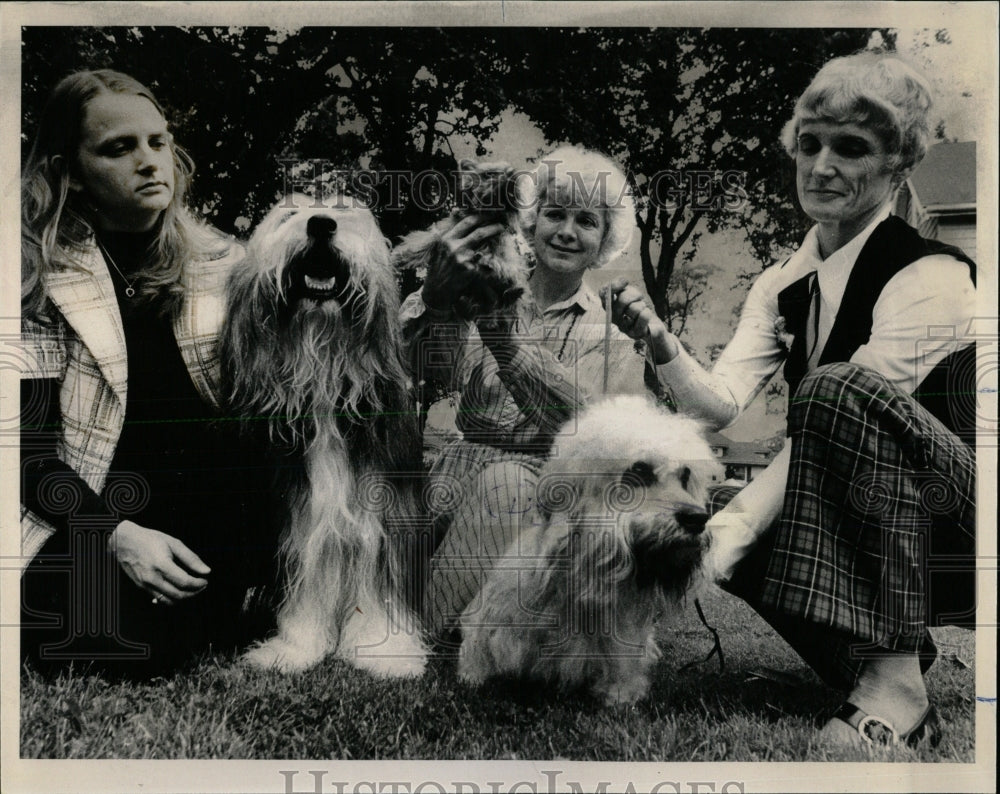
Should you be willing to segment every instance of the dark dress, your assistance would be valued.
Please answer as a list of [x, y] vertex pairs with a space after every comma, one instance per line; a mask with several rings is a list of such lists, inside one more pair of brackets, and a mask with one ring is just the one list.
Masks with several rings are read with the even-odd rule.
[[[128, 356], [128, 393], [124, 426], [103, 492], [96, 495], [77, 474], [55, 457], [59, 420], [59, 384], [54, 380], [22, 382], [22, 403], [30, 393], [34, 410], [22, 428], [22, 488], [24, 504], [58, 529], [26, 569], [22, 579], [22, 656], [46, 671], [71, 663], [129, 675], [143, 676], [165, 672], [206, 649], [225, 650], [244, 642], [253, 629], [240, 616], [249, 587], [268, 581], [276, 532], [271, 523], [268, 468], [261, 451], [201, 398], [191, 379], [173, 335], [171, 318], [156, 304], [125, 296], [125, 281], [109, 263], [123, 320]], [[123, 518], [178, 538], [212, 570], [202, 593], [167, 606], [153, 603], [148, 592], [138, 589], [107, 551], [107, 537]], [[125, 276], [131, 276], [143, 258], [151, 238], [145, 234], [102, 234], [101, 241]], [[52, 482], [76, 492], [75, 500], [51, 499]]]

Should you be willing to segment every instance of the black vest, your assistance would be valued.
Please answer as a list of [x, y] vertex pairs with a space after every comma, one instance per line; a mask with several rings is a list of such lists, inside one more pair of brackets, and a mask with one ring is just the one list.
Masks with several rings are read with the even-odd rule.
[[[874, 307], [884, 287], [896, 273], [919, 258], [939, 254], [949, 255], [967, 264], [974, 285], [976, 278], [976, 265], [960, 249], [923, 237], [897, 216], [891, 216], [877, 226], [863, 247], [849, 277], [840, 306], [828, 339], [819, 358], [819, 365], [850, 360], [855, 351], [869, 340], [872, 331]], [[975, 443], [976, 395], [976, 359], [975, 342], [948, 355], [927, 375], [912, 395], [948, 428], [972, 447]], [[790, 395], [794, 395], [807, 371], [807, 352], [805, 348], [805, 332], [810, 303], [810, 274], [785, 288], [778, 295], [779, 314], [785, 318], [786, 330], [793, 335], [793, 344], [783, 368]], [[954, 333], [961, 336], [968, 330], [959, 327]]]

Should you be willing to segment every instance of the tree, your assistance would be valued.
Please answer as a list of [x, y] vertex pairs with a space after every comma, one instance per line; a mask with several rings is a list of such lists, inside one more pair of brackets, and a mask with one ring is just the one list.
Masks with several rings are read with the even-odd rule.
[[224, 230], [245, 232], [290, 185], [289, 176], [309, 182], [313, 163], [328, 174], [366, 169], [379, 177], [373, 191], [383, 231], [391, 238], [430, 223], [446, 206], [412, 201], [408, 184], [383, 178], [390, 174], [413, 175], [430, 170], [452, 172], [456, 165], [450, 142], [459, 135], [474, 138], [482, 155], [506, 107], [526, 112], [550, 141], [575, 141], [610, 153], [630, 171], [637, 190], [642, 276], [658, 314], [680, 333], [699, 295], [696, 259], [700, 235], [726, 226], [744, 229], [752, 256], [763, 264], [802, 233], [803, 220], [792, 202], [791, 166], [776, 139], [778, 130], [813, 73], [827, 58], [860, 48], [870, 39], [871, 31], [588, 28], [304, 28], [290, 32], [259, 28], [54, 28], [26, 27], [23, 31], [23, 143], [29, 142], [40, 103], [59, 77], [74, 69], [112, 66], [150, 84], [166, 107], [179, 139], [191, 152], [201, 172], [193, 193], [194, 204]]
[[[374, 192], [383, 230], [390, 238], [429, 223], [439, 210], [411, 201], [408, 176], [430, 169], [451, 173], [457, 165], [448, 145], [450, 136], [469, 135], [481, 142], [494, 132], [507, 101], [498, 89], [496, 75], [504, 59], [491, 47], [496, 37], [478, 29], [349, 28], [304, 28], [290, 33], [261, 28], [28, 28], [23, 31], [23, 144], [29, 145], [41, 102], [60, 77], [77, 69], [116, 68], [151, 86], [165, 106], [178, 139], [191, 152], [203, 177], [195, 183], [194, 203], [222, 229], [242, 229], [258, 220], [288, 185], [287, 175], [307, 181], [313, 163], [329, 173], [370, 169], [373, 174], [402, 174], [402, 181], [380, 180]], [[291, 169], [290, 162], [302, 162], [303, 171]]]
[[781, 124], [791, 115], [795, 100], [826, 59], [862, 48], [871, 38], [871, 30], [832, 31], [800, 29], [655, 29], [592, 28], [574, 30], [540, 29], [526, 33], [524, 59], [503, 78], [513, 103], [536, 122], [549, 140], [578, 142], [609, 153], [628, 168], [636, 185], [642, 277], [658, 315], [676, 332], [683, 332], [687, 312], [694, 305], [691, 278], [682, 268], [694, 262], [701, 231], [713, 232], [723, 227], [740, 228], [746, 233], [750, 256], [766, 267], [776, 252], [802, 236], [804, 221], [794, 205], [790, 163], [777, 140]]

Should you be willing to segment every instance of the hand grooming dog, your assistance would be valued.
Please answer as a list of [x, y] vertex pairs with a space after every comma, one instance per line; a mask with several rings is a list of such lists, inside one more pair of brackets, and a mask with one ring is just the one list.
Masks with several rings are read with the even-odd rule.
[[707, 484], [719, 467], [695, 420], [662, 412], [641, 397], [617, 397], [588, 408], [559, 432], [538, 486], [538, 516], [534, 525], [520, 535], [489, 574], [480, 593], [463, 614], [458, 671], [461, 679], [476, 685], [495, 675], [511, 675], [549, 682], [566, 689], [584, 686], [608, 704], [635, 702], [648, 694], [651, 668], [660, 655], [654, 636], [657, 619], [676, 610], [697, 579], [705, 542]]
[[489, 163], [477, 164], [469, 160], [461, 160], [455, 211], [428, 229], [409, 233], [394, 249], [392, 255], [394, 266], [400, 269], [419, 269], [429, 273], [442, 271], [442, 258], [448, 255], [441, 241], [442, 235], [470, 214], [486, 215], [490, 221], [504, 224], [505, 231], [485, 241], [477, 251], [475, 258], [462, 273], [451, 272], [453, 287], [458, 297], [453, 308], [461, 319], [472, 319], [481, 313], [511, 307], [524, 291], [528, 272], [526, 262], [531, 250], [520, 229], [518, 214], [528, 199], [524, 195], [511, 167], [505, 163]]
[[425, 562], [418, 556], [420, 442], [401, 354], [398, 324], [398, 289], [389, 260], [389, 248], [370, 211], [336, 205], [319, 208], [310, 196], [290, 195], [272, 209], [251, 238], [246, 263], [232, 274], [228, 288], [228, 314], [220, 351], [230, 406], [248, 427], [264, 424], [281, 463], [278, 469], [286, 499], [282, 547], [285, 579], [277, 636], [247, 652], [248, 662], [289, 671], [310, 667], [330, 652], [374, 673], [391, 677], [421, 674], [427, 656], [413, 610], [403, 602], [404, 589], [417, 596]]

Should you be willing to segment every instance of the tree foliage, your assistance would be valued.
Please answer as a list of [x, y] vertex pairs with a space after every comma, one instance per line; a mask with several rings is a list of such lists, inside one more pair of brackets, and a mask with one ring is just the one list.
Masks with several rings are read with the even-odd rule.
[[[289, 172], [305, 179], [310, 171], [288, 171], [287, 162], [322, 160], [323, 169], [416, 173], [430, 168], [449, 173], [457, 166], [450, 143], [460, 137], [475, 139], [482, 155], [506, 108], [524, 112], [551, 142], [576, 142], [607, 152], [628, 168], [637, 190], [642, 275], [657, 312], [679, 333], [710, 272], [695, 261], [700, 235], [724, 227], [742, 228], [761, 265], [802, 232], [802, 220], [793, 203], [790, 165], [776, 138], [796, 99], [818, 67], [830, 57], [862, 48], [870, 38], [869, 30], [624, 28], [302, 28], [291, 32], [251, 27], [23, 28], [23, 145], [28, 146], [42, 101], [57, 80], [75, 69], [109, 67], [129, 73], [151, 86], [166, 107], [178, 139], [190, 151], [201, 172], [193, 194], [194, 204], [223, 230], [241, 232], [257, 221], [286, 187]], [[430, 222], [439, 210], [391, 195], [393, 184], [380, 181], [376, 189], [382, 229], [391, 239]], [[535, 153], [511, 152], [510, 160]]]
[[[790, 116], [796, 99], [822, 64], [830, 58], [861, 49], [870, 39], [872, 30], [831, 31], [800, 29], [698, 29], [664, 28], [646, 30], [597, 28], [540, 31], [521, 64], [526, 73], [508, 73], [506, 83], [514, 104], [532, 118], [550, 140], [578, 142], [607, 152], [628, 168], [634, 180], [638, 202], [637, 221], [641, 232], [640, 255], [644, 283], [657, 311], [674, 332], [682, 332], [688, 314], [674, 309], [689, 289], [691, 280], [674, 278], [679, 268], [694, 261], [701, 232], [733, 227], [745, 230], [752, 255], [765, 266], [776, 252], [801, 236], [804, 223], [794, 204], [794, 185], [790, 162], [777, 139], [782, 125]], [[529, 75], [544, 75], [544, 81], [532, 80]]]

